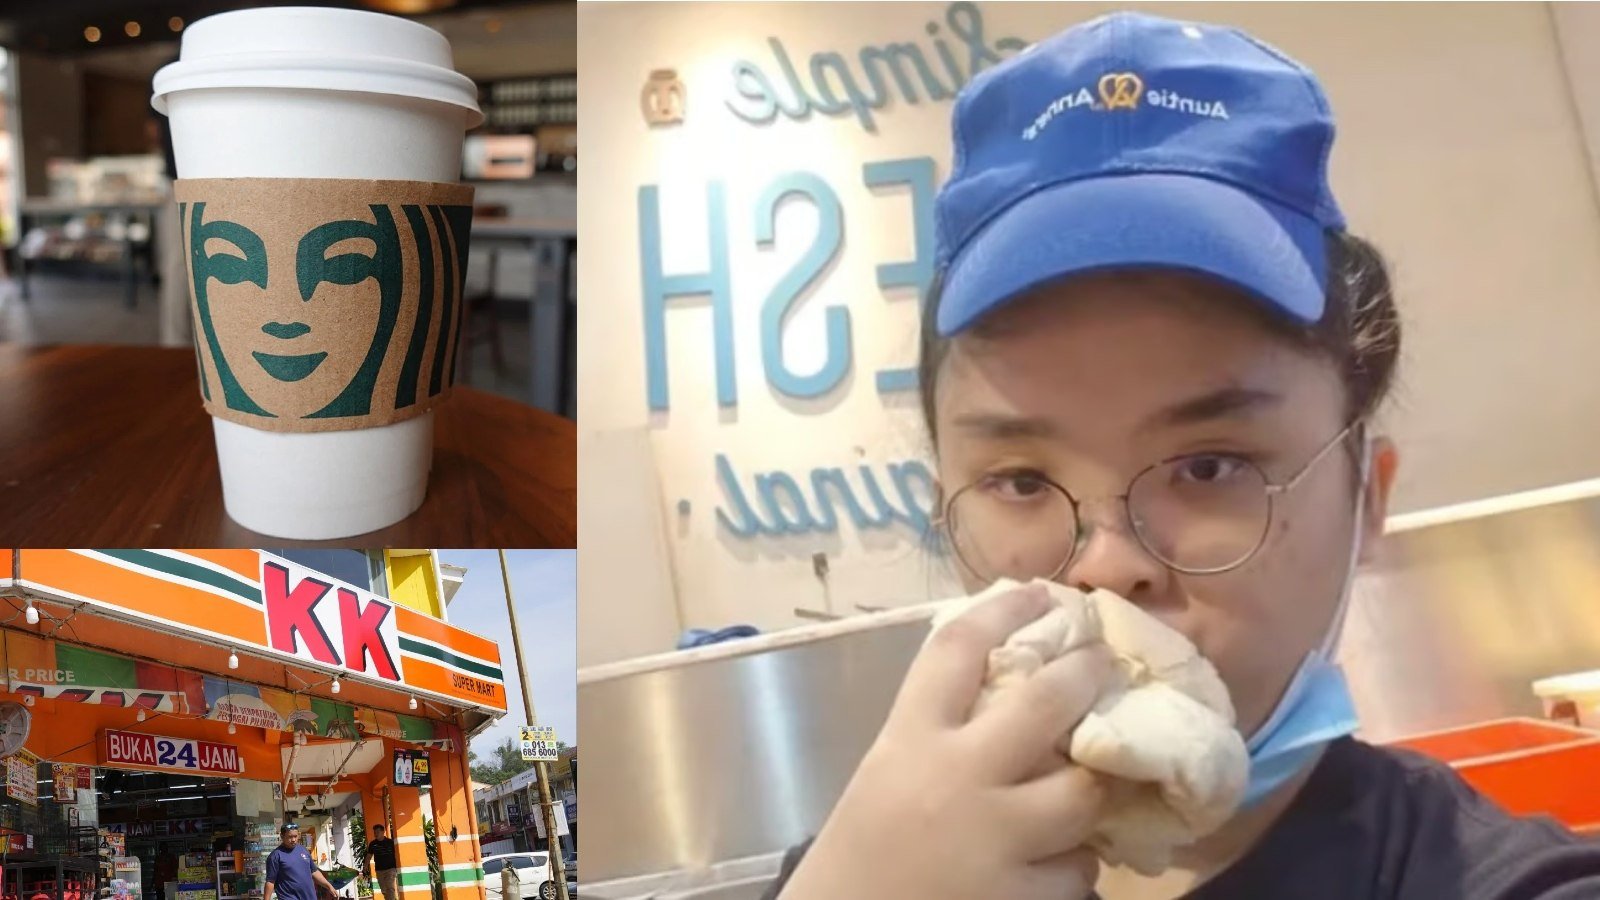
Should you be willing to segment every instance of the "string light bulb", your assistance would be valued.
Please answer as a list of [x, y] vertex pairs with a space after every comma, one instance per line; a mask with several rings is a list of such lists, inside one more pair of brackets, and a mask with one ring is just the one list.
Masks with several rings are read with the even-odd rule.
[[147, 717], [145, 710], [142, 707], [138, 710], [136, 718], [138, 722], [144, 722]]
[[341, 682], [338, 676], [334, 676], [331, 683], [331, 692], [334, 694], [340, 694], [342, 687]]
[[230, 651], [230, 654], [228, 660], [228, 669], [235, 670], [239, 668], [239, 658], [235, 652]]
[[34, 625], [38, 624], [40, 617], [39, 613], [31, 599], [27, 601], [25, 612], [25, 621], [30, 625]]
[[408, 704], [408, 708], [415, 711], [418, 707], [418, 703], [417, 699], [415, 695], [411, 695]]
[[232, 720], [230, 719], [227, 730], [229, 734], [236, 734], [237, 731], [236, 726]]

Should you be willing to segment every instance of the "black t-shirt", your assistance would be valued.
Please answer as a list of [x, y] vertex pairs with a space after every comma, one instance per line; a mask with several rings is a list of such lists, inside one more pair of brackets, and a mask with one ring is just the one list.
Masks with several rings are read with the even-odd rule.
[[[1445, 765], [1415, 753], [1371, 746], [1346, 737], [1333, 743], [1283, 816], [1242, 859], [1188, 895], [1187, 900], [1228, 900], [1293, 897], [1297, 900], [1442, 900], [1592, 900], [1600, 897], [1600, 842], [1580, 839], [1547, 818], [1514, 818], [1476, 792]], [[790, 851], [766, 900], [776, 897], [810, 843]]]
[[385, 871], [397, 868], [395, 849], [392, 839], [385, 838], [372, 840], [367, 844], [366, 851], [367, 860], [371, 862], [376, 870]]

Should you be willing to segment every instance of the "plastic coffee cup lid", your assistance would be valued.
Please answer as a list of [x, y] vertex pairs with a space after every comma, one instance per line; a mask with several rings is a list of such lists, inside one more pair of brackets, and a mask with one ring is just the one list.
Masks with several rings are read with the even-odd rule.
[[165, 115], [167, 95], [178, 91], [205, 88], [276, 88], [336, 90], [398, 95], [442, 102], [469, 111], [468, 128], [483, 122], [473, 81], [454, 70], [450, 46], [442, 34], [422, 24], [394, 16], [347, 9], [303, 7], [269, 7], [217, 14], [200, 20], [184, 29], [179, 60], [160, 69], [153, 79], [152, 106]]

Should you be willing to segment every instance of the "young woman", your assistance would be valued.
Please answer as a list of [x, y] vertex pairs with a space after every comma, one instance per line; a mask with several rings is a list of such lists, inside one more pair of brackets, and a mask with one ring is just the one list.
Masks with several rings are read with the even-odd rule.
[[934, 638], [914, 662], [887, 723], [814, 843], [791, 854], [774, 894], [788, 900], [858, 898], [1354, 898], [1512, 900], [1600, 897], [1600, 850], [1546, 821], [1512, 819], [1437, 763], [1352, 740], [1357, 723], [1343, 678], [1330, 659], [1357, 559], [1380, 533], [1398, 456], [1367, 424], [1393, 380], [1401, 333], [1383, 262], [1370, 246], [1348, 233], [1325, 178], [1334, 127], [1321, 89], [1305, 68], [1240, 32], [1121, 13], [1066, 31], [983, 74], [960, 96], [954, 113], [955, 168], [938, 201], [940, 279], [926, 314], [922, 351], [923, 404], [943, 490], [941, 523], [970, 590], [1003, 576], [1114, 590], [1191, 638], [1228, 683], [1252, 760], [1244, 807], [1222, 830], [1179, 852], [1175, 867], [1157, 879], [1101, 867], [1083, 846], [1106, 787], [1052, 749], [1089, 708], [1109, 665], [1104, 655], [1080, 650], [1052, 663], [1004, 700], [973, 717], [989, 650], [1046, 609], [1042, 590], [1020, 589], [980, 606]]

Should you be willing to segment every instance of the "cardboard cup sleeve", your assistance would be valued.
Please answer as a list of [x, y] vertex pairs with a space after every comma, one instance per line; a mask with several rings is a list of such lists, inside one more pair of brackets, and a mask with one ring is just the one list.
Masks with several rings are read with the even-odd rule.
[[213, 416], [261, 430], [284, 432], [342, 431], [386, 425], [420, 415], [447, 397], [452, 387], [472, 217], [471, 185], [389, 180], [230, 178], [177, 180], [175, 187], [187, 264], [201, 392], [206, 410]]

